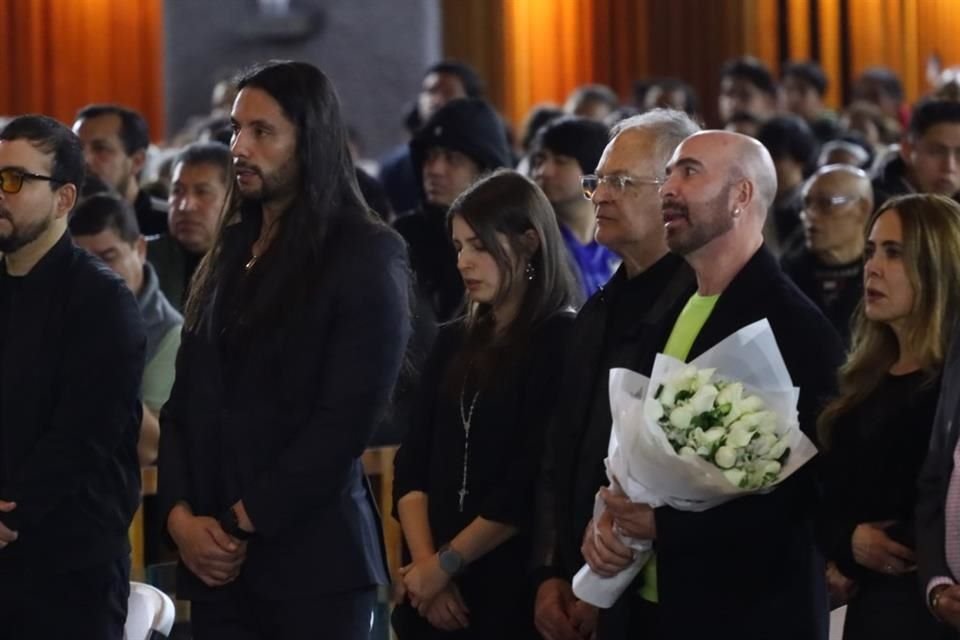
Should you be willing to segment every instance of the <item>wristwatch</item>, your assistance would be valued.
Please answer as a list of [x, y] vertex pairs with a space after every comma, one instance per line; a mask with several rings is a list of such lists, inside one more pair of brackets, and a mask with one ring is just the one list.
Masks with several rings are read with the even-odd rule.
[[238, 540], [242, 541], [246, 541], [252, 538], [255, 534], [240, 527], [239, 521], [235, 511], [232, 506], [226, 509], [218, 518], [218, 522], [223, 530], [229, 535]]
[[444, 572], [453, 577], [459, 574], [464, 568], [466, 564], [463, 556], [448, 544], [444, 544], [437, 552], [439, 565]]

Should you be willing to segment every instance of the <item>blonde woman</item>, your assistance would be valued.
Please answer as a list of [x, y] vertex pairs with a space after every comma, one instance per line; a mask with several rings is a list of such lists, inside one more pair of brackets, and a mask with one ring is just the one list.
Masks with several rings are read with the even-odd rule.
[[828, 581], [835, 600], [849, 602], [844, 633], [845, 640], [897, 638], [932, 639], [940, 632], [925, 605], [916, 574], [913, 528], [917, 478], [926, 453], [940, 386], [940, 373], [953, 327], [960, 313], [960, 206], [948, 198], [935, 195], [908, 195], [887, 201], [868, 221], [864, 276], [864, 300], [856, 314], [852, 350], [840, 373], [840, 395], [824, 410], [818, 426], [825, 448], [825, 511], [821, 529], [829, 562]]

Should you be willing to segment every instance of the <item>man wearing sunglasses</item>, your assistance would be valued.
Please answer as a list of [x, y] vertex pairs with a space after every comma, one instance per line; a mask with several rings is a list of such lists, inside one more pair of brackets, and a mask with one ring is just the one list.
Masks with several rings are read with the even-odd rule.
[[126, 533], [139, 500], [139, 469], [136, 446], [141, 416], [139, 390], [144, 364], [145, 334], [136, 302], [124, 283], [95, 258], [72, 244], [66, 223], [85, 177], [81, 141], [62, 124], [43, 116], [25, 116], [12, 120], [0, 134], [0, 283], [0, 638], [122, 638], [129, 587], [129, 545]]
[[849, 346], [851, 317], [862, 297], [864, 235], [863, 227], [875, 203], [869, 177], [864, 171], [849, 165], [833, 164], [820, 169], [803, 185], [801, 219], [805, 243], [799, 251], [783, 256], [782, 269], [821, 310], [841, 336], [845, 346]]

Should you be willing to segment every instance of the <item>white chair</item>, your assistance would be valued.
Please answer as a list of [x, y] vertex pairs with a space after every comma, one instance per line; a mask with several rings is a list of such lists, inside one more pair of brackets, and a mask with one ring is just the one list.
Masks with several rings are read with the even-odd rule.
[[829, 640], [842, 640], [845, 619], [847, 608], [848, 607], [844, 606], [833, 610], [830, 615], [830, 623]]
[[164, 593], [152, 586], [137, 582], [131, 582], [127, 616], [124, 636], [125, 640], [153, 640], [157, 638], [167, 638], [171, 631], [175, 620], [175, 609], [173, 601]]

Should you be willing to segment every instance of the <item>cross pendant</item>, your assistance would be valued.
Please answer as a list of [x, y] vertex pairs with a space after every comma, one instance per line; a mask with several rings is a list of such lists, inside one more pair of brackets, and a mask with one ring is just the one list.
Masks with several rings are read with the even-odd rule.
[[458, 491], [459, 499], [459, 511], [463, 513], [465, 496], [469, 493], [466, 488], [462, 488]]

